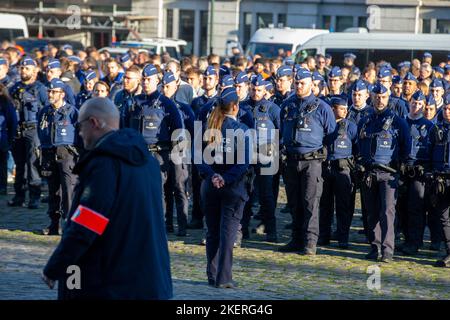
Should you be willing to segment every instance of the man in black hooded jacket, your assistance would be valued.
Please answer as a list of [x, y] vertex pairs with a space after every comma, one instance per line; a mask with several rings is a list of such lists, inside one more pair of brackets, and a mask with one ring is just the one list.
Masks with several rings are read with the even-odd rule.
[[[43, 280], [52, 288], [58, 279], [58, 299], [170, 299], [172, 295], [172, 286], [168, 248], [164, 225], [162, 206], [162, 193], [158, 162], [149, 153], [144, 140], [140, 134], [130, 129], [119, 130], [119, 114], [112, 102], [104, 98], [94, 98], [86, 102], [80, 110], [78, 127], [86, 152], [74, 168], [74, 173], [79, 174], [79, 182], [75, 189], [72, 207], [66, 222], [61, 241], [49, 260], [43, 272]], [[69, 266], [78, 266], [81, 286], [73, 286], [73, 267]]]

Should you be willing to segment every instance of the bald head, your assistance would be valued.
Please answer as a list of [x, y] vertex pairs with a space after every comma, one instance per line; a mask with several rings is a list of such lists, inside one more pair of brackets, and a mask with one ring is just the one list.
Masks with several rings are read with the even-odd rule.
[[78, 120], [80, 129], [79, 128], [79, 133], [83, 140], [85, 148], [89, 150], [94, 148], [98, 140], [106, 134], [111, 131], [119, 129], [120, 118], [120, 114], [116, 106], [108, 98], [96, 97], [88, 100], [81, 106]]
[[120, 118], [120, 114], [117, 108], [109, 98], [96, 97], [88, 100], [84, 103], [80, 109], [79, 115], [80, 119], [84, 119], [89, 117], [93, 117], [103, 122], [108, 125], [112, 126], [117, 122], [116, 129], [118, 129], [119, 125]]

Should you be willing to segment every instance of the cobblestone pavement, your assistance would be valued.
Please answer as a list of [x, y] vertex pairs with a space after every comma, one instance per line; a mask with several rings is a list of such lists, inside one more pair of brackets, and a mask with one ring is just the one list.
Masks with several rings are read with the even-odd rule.
[[[347, 250], [339, 250], [333, 240], [330, 246], [319, 248], [317, 256], [313, 257], [279, 253], [275, 250], [282, 243], [274, 244], [264, 242], [264, 237], [253, 233], [249, 240], [244, 241], [242, 248], [236, 249], [233, 270], [234, 279], [238, 284], [237, 289], [215, 289], [207, 285], [205, 271], [206, 264], [205, 247], [199, 245], [204, 230], [191, 230], [186, 238], [180, 238], [169, 233], [169, 242], [175, 299], [229, 299], [233, 300], [254, 299], [450, 299], [450, 270], [432, 267], [433, 262], [443, 254], [422, 249], [418, 257], [397, 256], [394, 263], [387, 265], [366, 261], [364, 256], [368, 249], [363, 237], [356, 232], [362, 227], [358, 214], [354, 217], [351, 235], [351, 247]], [[56, 299], [56, 290], [49, 290], [40, 279], [40, 273], [53, 249], [59, 241], [59, 237], [48, 237], [40, 235], [40, 230], [47, 225], [46, 204], [41, 204], [40, 210], [29, 210], [25, 208], [8, 208], [5, 203], [10, 196], [0, 196], [0, 299]], [[278, 213], [278, 226], [281, 242], [289, 242], [289, 231], [283, 228], [290, 220], [289, 215], [280, 213], [279, 209], [285, 205], [284, 192], [281, 192]], [[381, 273], [380, 290], [371, 290], [367, 289], [368, 271], [369, 266], [378, 266]], [[254, 227], [259, 221], [252, 221]], [[424, 249], [430, 244], [426, 241]]]

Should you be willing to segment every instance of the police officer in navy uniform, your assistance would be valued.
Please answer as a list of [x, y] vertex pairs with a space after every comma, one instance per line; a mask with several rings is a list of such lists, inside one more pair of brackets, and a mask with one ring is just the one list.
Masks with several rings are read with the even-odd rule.
[[430, 134], [430, 151], [433, 174], [431, 186], [431, 191], [435, 200], [435, 212], [439, 217], [444, 233], [444, 238], [447, 256], [435, 262], [437, 267], [450, 267], [450, 219], [449, 215], [450, 205], [450, 146], [450, 99], [446, 98], [445, 104], [442, 109], [443, 120], [434, 125]]
[[123, 79], [123, 89], [118, 90], [114, 98], [113, 102], [118, 108], [120, 113], [129, 108], [134, 104], [134, 100], [135, 96], [141, 93], [142, 89], [140, 85], [141, 81], [141, 76], [142, 70], [136, 66], [132, 66], [126, 70]]
[[313, 94], [317, 97], [324, 99], [324, 89], [326, 88], [325, 79], [318, 71], [314, 71], [312, 75], [313, 83]]
[[434, 99], [436, 103], [436, 107], [439, 113], [441, 112], [441, 109], [444, 104], [445, 87], [444, 84], [443, 80], [438, 78], [434, 78], [432, 82], [431, 82], [429, 86], [430, 92], [433, 96]]
[[[269, 169], [275, 167], [273, 162], [279, 160], [275, 156], [275, 149], [278, 149], [275, 139], [275, 130], [279, 130], [280, 126], [280, 108], [275, 104], [265, 99], [266, 82], [260, 74], [252, 80], [250, 98], [247, 102], [247, 108], [251, 110], [255, 122], [254, 126], [258, 148], [257, 151], [259, 156], [263, 157], [262, 161], [257, 158], [258, 162], [255, 166], [256, 175], [254, 183], [258, 185], [258, 197], [262, 219], [261, 227], [266, 235], [266, 240], [270, 242], [277, 242], [276, 221], [275, 214], [276, 202], [274, 198], [273, 187], [273, 179], [276, 171]], [[244, 238], [249, 238], [249, 233], [248, 229], [250, 218], [252, 215], [251, 209], [252, 205], [252, 201], [248, 201], [244, 210], [244, 217], [242, 223], [242, 230]], [[255, 191], [250, 197], [254, 196]]]
[[47, 230], [43, 231], [48, 235], [58, 235], [60, 218], [65, 219], [71, 204], [73, 191], [76, 181], [76, 177], [72, 172], [78, 157], [77, 145], [79, 147], [78, 134], [76, 127], [78, 115], [78, 111], [74, 106], [69, 104], [65, 101], [64, 82], [59, 79], [52, 79], [49, 86], [48, 95], [50, 104], [46, 106], [39, 112], [38, 119], [38, 132], [42, 154], [41, 165], [41, 175], [47, 179], [49, 190], [48, 213], [51, 222]]
[[9, 150], [11, 149], [13, 143], [17, 128], [17, 118], [13, 102], [12, 101], [9, 96], [8, 90], [6, 86], [0, 83], [0, 195], [7, 195], [7, 182], [8, 174], [7, 170]]
[[275, 97], [273, 102], [279, 106], [291, 95], [291, 91], [293, 82], [293, 71], [291, 67], [284, 65], [277, 69], [275, 84], [276, 82], [276, 88]]
[[82, 88], [76, 97], [76, 105], [75, 105], [77, 109], [80, 109], [83, 103], [92, 97], [94, 86], [98, 81], [98, 77], [95, 71], [89, 70], [85, 74]]
[[15, 47], [11, 46], [6, 49], [6, 51], [9, 56], [9, 66], [8, 75], [12, 82], [15, 83], [21, 79], [20, 72], [20, 57], [21, 55], [19, 49]]
[[201, 164], [197, 165], [200, 173], [203, 178], [201, 189], [203, 210], [205, 214], [207, 229], [206, 245], [207, 261], [207, 275], [209, 285], [221, 288], [232, 288], [236, 285], [232, 280], [232, 270], [233, 248], [242, 215], [244, 205], [248, 198], [246, 183], [246, 174], [250, 164], [249, 145], [249, 136], [244, 133], [248, 128], [237, 120], [239, 108], [238, 103], [238, 97], [235, 88], [227, 88], [221, 94], [218, 103], [212, 112], [204, 129], [210, 129], [206, 133], [208, 153], [213, 157], [214, 161], [207, 161], [204, 157]]
[[[281, 106], [283, 102], [291, 96], [292, 92], [293, 78], [294, 76], [292, 67], [286, 65], [282, 65], [277, 70], [275, 79], [276, 89], [274, 101], [273, 101], [276, 105]], [[273, 178], [273, 187], [274, 199], [276, 205], [279, 194], [279, 189], [280, 177], [282, 174], [284, 178], [283, 162], [282, 162], [280, 157], [280, 161], [278, 173], [275, 174]], [[290, 212], [289, 204], [286, 204], [286, 207], [282, 211], [283, 213]]]
[[330, 106], [312, 94], [312, 75], [309, 70], [300, 68], [295, 77], [296, 94], [285, 101], [281, 107], [281, 124], [280, 129], [282, 142], [287, 159], [285, 181], [286, 185], [290, 189], [291, 199], [287, 200], [293, 205], [293, 219], [292, 240], [287, 244], [279, 249], [283, 252], [296, 252], [305, 249], [304, 253], [308, 255], [315, 255], [317, 242], [319, 234], [319, 204], [323, 186], [322, 171], [322, 162], [327, 158], [323, 146], [324, 138], [335, 130], [336, 124], [335, 118]]
[[[426, 98], [422, 91], [417, 91], [413, 96], [410, 106], [410, 111], [406, 120], [409, 128], [412, 141], [411, 151], [407, 162], [402, 173], [406, 189], [406, 196], [402, 199], [399, 198], [399, 202], [403, 200], [405, 202], [406, 215], [400, 218], [402, 225], [402, 229], [405, 235], [405, 244], [400, 250], [407, 255], [415, 255], [422, 244], [423, 238], [423, 232], [425, 227], [426, 205], [425, 173], [430, 171], [429, 134], [434, 124], [423, 117], [423, 111], [426, 104]], [[436, 229], [431, 226], [430, 231], [432, 238], [435, 237]], [[433, 218], [428, 215], [429, 221]], [[439, 224], [437, 230], [440, 231]]]
[[343, 249], [348, 248], [348, 241], [350, 228], [353, 215], [352, 197], [353, 187], [351, 172], [353, 165], [353, 156], [356, 152], [357, 128], [356, 124], [346, 118], [348, 108], [346, 99], [335, 97], [331, 99], [331, 104], [337, 123], [335, 131], [330, 135], [326, 137], [324, 142], [327, 149], [327, 158], [322, 167], [324, 183], [320, 206], [320, 228], [319, 245], [329, 245], [331, 237], [331, 228], [334, 212], [336, 209], [337, 233], [338, 246]]
[[[186, 231], [188, 214], [188, 210], [187, 183], [189, 173], [188, 168], [188, 163], [190, 163], [190, 146], [186, 145], [183, 150], [178, 150], [183, 154], [179, 154], [182, 161], [177, 162], [171, 161], [168, 176], [168, 180], [165, 186], [166, 212], [166, 226], [169, 232], [173, 232], [173, 202], [175, 198], [178, 228], [177, 236], [186, 236]], [[175, 76], [170, 70], [164, 73], [162, 80], [162, 88], [163, 94], [174, 102], [178, 109], [183, 120], [184, 127], [190, 135], [188, 141], [192, 141], [194, 133], [194, 121], [195, 117], [193, 112], [189, 105], [179, 102], [175, 100], [175, 94], [178, 88]]]
[[402, 96], [403, 88], [403, 78], [398, 75], [396, 75], [392, 77], [391, 96], [399, 98]]
[[377, 83], [372, 93], [372, 103], [375, 111], [360, 121], [358, 125], [358, 147], [360, 164], [366, 168], [362, 188], [364, 195], [366, 209], [368, 213], [368, 239], [372, 248], [365, 258], [377, 260], [380, 256], [381, 250], [381, 261], [388, 263], [393, 260], [395, 234], [394, 230], [395, 210], [399, 174], [398, 170], [406, 161], [410, 152], [411, 140], [406, 121], [398, 116], [388, 105], [389, 99], [389, 90], [380, 83]]
[[249, 81], [250, 81], [247, 73], [245, 72], [239, 72], [235, 77], [234, 82], [235, 80], [235, 86], [237, 93], [239, 97], [239, 101], [240, 103], [244, 101], [249, 99]]
[[[374, 111], [373, 107], [367, 104], [369, 97], [369, 91], [368, 84], [363, 80], [357, 80], [352, 87], [352, 104], [349, 108], [347, 119], [358, 125], [361, 119], [367, 116]], [[367, 235], [368, 226], [367, 225], [367, 212], [365, 204], [364, 194], [360, 191], [361, 203], [361, 217], [363, 224], [363, 230], [358, 231], [361, 234]], [[361, 190], [361, 177], [356, 170], [352, 171], [354, 185], [352, 197], [352, 207], [354, 212], [355, 208], [356, 192], [357, 189]]]
[[[219, 78], [216, 70], [213, 66], [208, 66], [203, 75], [203, 87], [204, 93], [202, 96], [194, 98], [192, 102], [191, 107], [196, 117], [198, 116], [198, 114], [202, 107], [213, 99], [215, 99], [218, 93], [217, 89]], [[203, 229], [203, 218], [204, 216], [201, 210], [200, 199], [200, 192], [201, 180], [196, 166], [192, 166], [192, 187], [193, 191], [192, 204], [192, 218], [190, 222], [187, 226], [187, 228], [192, 229]]]
[[[49, 88], [51, 80], [56, 79], [60, 79], [61, 75], [62, 75], [61, 64], [59, 60], [57, 59], [49, 59], [49, 61], [46, 70], [46, 81], [44, 84]], [[73, 106], [76, 104], [75, 95], [72, 88], [68, 85], [69, 84], [64, 83], [65, 85], [64, 89], [66, 102]]]
[[123, 82], [124, 72], [121, 71], [118, 61], [111, 57], [105, 60], [105, 64], [107, 72], [106, 76], [100, 80], [107, 83], [110, 88], [110, 92], [109, 96], [112, 101], [114, 101], [115, 96], [117, 92], [123, 88]]
[[47, 91], [44, 85], [36, 80], [37, 74], [37, 64], [31, 57], [25, 57], [21, 60], [20, 71], [21, 81], [17, 82], [10, 90], [10, 94], [15, 104], [19, 127], [18, 128], [18, 134], [13, 145], [12, 152], [16, 166], [16, 174], [14, 186], [15, 192], [15, 196], [8, 203], [9, 206], [22, 206], [25, 201], [25, 184], [28, 183], [29, 197], [28, 207], [31, 209], [37, 209], [41, 192], [41, 180], [38, 169], [39, 153], [39, 140], [37, 132], [38, 120], [38, 113], [48, 102]]
[[397, 97], [392, 94], [391, 88], [393, 83], [392, 80], [392, 73], [390, 68], [386, 67], [381, 67], [377, 74], [378, 81], [389, 90], [390, 95], [389, 106], [398, 116], [402, 118], [406, 118], [409, 112], [408, 108], [408, 104], [405, 100], [400, 97]]
[[346, 96], [342, 89], [343, 89], [343, 78], [342, 71], [339, 66], [334, 66], [330, 71], [328, 75], [328, 83], [329, 93], [325, 98], [324, 96], [324, 101], [328, 104], [330, 104], [331, 100], [331, 98], [336, 97], [344, 97]]
[[158, 91], [159, 80], [158, 75], [158, 71], [154, 65], [149, 64], [144, 67], [142, 74], [142, 83], [143, 93], [134, 98], [135, 103], [124, 111], [123, 116], [123, 125], [128, 128], [132, 128], [140, 132], [143, 136], [148, 145], [149, 149], [153, 155], [160, 163], [162, 181], [163, 187], [166, 182], [169, 168], [170, 155], [173, 145], [172, 140], [172, 135], [176, 130], [184, 128], [181, 115], [176, 105]]
[[0, 84], [4, 85], [8, 90], [14, 83], [14, 81], [9, 77], [8, 72], [9, 70], [8, 61], [6, 58], [0, 57]]
[[355, 68], [356, 70], [357, 68], [354, 64], [355, 58], [356, 60], [356, 55], [352, 53], [345, 53], [344, 56], [344, 66], [350, 68], [351, 73], [355, 72]]
[[403, 81], [403, 87], [402, 94], [401, 98], [408, 102], [408, 104], [411, 100], [414, 93], [418, 90], [417, 87], [418, 81], [416, 77], [410, 72], [409, 72], [404, 76]]
[[430, 121], [434, 124], [436, 124], [438, 120], [440, 121], [443, 119], [439, 119], [437, 118], [442, 118], [442, 113], [438, 112], [436, 106], [436, 102], [433, 95], [429, 94], [426, 98], [426, 104], [423, 113], [425, 118]]

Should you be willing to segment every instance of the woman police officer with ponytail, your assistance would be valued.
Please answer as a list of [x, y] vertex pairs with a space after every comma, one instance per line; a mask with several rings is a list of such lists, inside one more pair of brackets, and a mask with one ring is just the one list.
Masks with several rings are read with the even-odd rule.
[[249, 135], [244, 135], [249, 127], [237, 121], [237, 115], [239, 111], [239, 99], [235, 88], [227, 88], [222, 92], [217, 106], [210, 115], [207, 122], [204, 135], [204, 150], [201, 164], [196, 164], [203, 179], [201, 187], [202, 210], [205, 214], [207, 229], [206, 245], [207, 261], [207, 273], [209, 285], [224, 288], [231, 288], [235, 286], [232, 280], [232, 264], [233, 246], [242, 217], [244, 204], [248, 199], [248, 193], [246, 183], [247, 173], [250, 161], [249, 148], [250, 140]]

